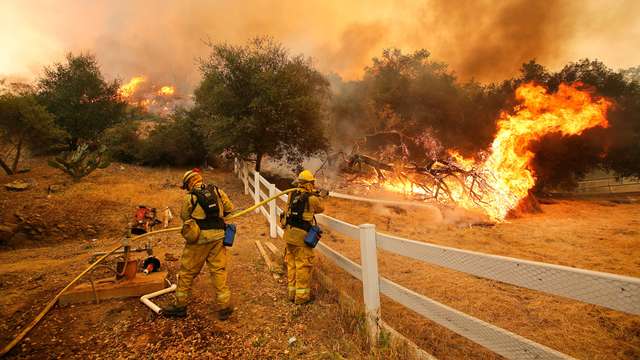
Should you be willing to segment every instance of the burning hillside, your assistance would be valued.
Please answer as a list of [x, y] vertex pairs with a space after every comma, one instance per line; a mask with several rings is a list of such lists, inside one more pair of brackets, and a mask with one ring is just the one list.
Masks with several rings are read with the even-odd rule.
[[126, 83], [121, 86], [118, 92], [121, 97], [127, 100], [131, 105], [138, 106], [150, 112], [162, 115], [166, 115], [174, 111], [177, 106], [183, 103], [183, 98], [177, 94], [174, 86], [170, 85], [157, 85], [150, 82], [145, 76], [135, 76]]
[[464, 208], [480, 210], [492, 219], [500, 221], [526, 197], [535, 184], [536, 176], [531, 167], [531, 162], [535, 154], [530, 149], [531, 143], [549, 134], [578, 135], [587, 129], [599, 126], [608, 127], [606, 113], [612, 103], [604, 98], [593, 99], [589, 92], [581, 89], [581, 84], [561, 84], [557, 92], [551, 94], [544, 86], [528, 83], [517, 88], [515, 96], [520, 103], [510, 112], [502, 112], [497, 123], [497, 132], [490, 148], [479, 160], [464, 158], [455, 151], [449, 150], [447, 159], [433, 159], [426, 165], [399, 161], [392, 164], [387, 164], [359, 154], [352, 155], [348, 162], [351, 168], [357, 165], [361, 170], [363, 165], [374, 168], [376, 173], [373, 177], [358, 177], [357, 182], [368, 185], [374, 184], [386, 190], [401, 193], [426, 200], [433, 199], [445, 203], [453, 203]]

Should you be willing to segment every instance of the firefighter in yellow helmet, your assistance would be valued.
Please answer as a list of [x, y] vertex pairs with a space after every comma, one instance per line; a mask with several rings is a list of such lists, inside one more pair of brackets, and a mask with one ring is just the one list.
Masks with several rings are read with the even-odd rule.
[[314, 257], [313, 249], [305, 244], [304, 240], [313, 223], [315, 214], [323, 212], [323, 207], [318, 193], [315, 188], [315, 179], [311, 171], [305, 170], [299, 174], [296, 184], [301, 189], [290, 194], [286, 210], [281, 218], [281, 225], [284, 229], [284, 239], [286, 243], [285, 260], [287, 266], [288, 288], [288, 294], [289, 300], [297, 304], [304, 304], [311, 301], [310, 282], [312, 263]]
[[227, 320], [233, 311], [230, 305], [230, 292], [227, 282], [227, 251], [223, 244], [225, 224], [223, 217], [233, 211], [233, 205], [224, 191], [212, 184], [206, 185], [198, 168], [186, 172], [183, 177], [183, 188], [189, 192], [184, 198], [180, 215], [183, 221], [193, 219], [198, 226], [199, 234], [192, 242], [185, 245], [181, 259], [177, 288], [175, 293], [176, 303], [162, 310], [162, 314], [169, 317], [182, 317], [186, 316], [187, 301], [190, 294], [193, 281], [206, 263], [212, 279], [213, 286], [216, 292], [216, 304], [218, 308], [218, 319]]

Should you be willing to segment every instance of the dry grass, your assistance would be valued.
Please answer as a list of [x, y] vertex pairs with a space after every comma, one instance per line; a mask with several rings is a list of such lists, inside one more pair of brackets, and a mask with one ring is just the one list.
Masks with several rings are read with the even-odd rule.
[[[544, 205], [542, 214], [530, 215], [488, 228], [464, 227], [464, 218], [443, 217], [438, 210], [424, 211], [413, 209], [388, 209], [361, 203], [330, 199], [327, 205], [327, 214], [354, 224], [374, 223], [380, 231], [437, 244], [483, 252], [634, 276], [640, 274], [640, 204], [602, 206], [603, 202], [565, 201], [552, 205]], [[381, 251], [378, 258], [381, 274], [402, 285], [459, 310], [578, 358], [640, 358], [640, 317], [472, 276], [430, 265]], [[445, 359], [470, 358], [496, 358], [491, 352], [427, 320], [388, 299], [383, 298], [383, 319], [437, 357]], [[333, 234], [322, 238], [329, 246], [359, 262], [359, 247], [357, 241]], [[346, 276], [337, 275], [336, 281], [356, 295], [360, 290], [355, 281]]]
[[[50, 298], [52, 291], [84, 266], [93, 243], [70, 241], [100, 238], [97, 244], [102, 247], [121, 236], [137, 205], [144, 204], [157, 207], [172, 206], [175, 215], [183, 192], [176, 188], [184, 169], [149, 169], [125, 165], [123, 169], [117, 164], [105, 170], [100, 170], [75, 185], [63, 174], [39, 161], [31, 161], [32, 172], [17, 176], [36, 181], [35, 189], [21, 193], [10, 193], [0, 188], [0, 214], [3, 222], [13, 222], [15, 211], [31, 219], [38, 217], [47, 230], [43, 239], [18, 238], [8, 245], [15, 247], [60, 244], [45, 254], [30, 247], [0, 254], [0, 273], [21, 274], [18, 278], [0, 278], [0, 287], [4, 287], [3, 314], [14, 314], [22, 304], [17, 300], [29, 298]], [[552, 205], [543, 205], [544, 213], [525, 216], [491, 228], [471, 228], [463, 226], [466, 219], [455, 212], [442, 213], [438, 210], [392, 209], [353, 202], [329, 199], [326, 206], [328, 215], [356, 224], [367, 222], [377, 224], [378, 230], [417, 240], [483, 252], [640, 277], [640, 204], [614, 204], [603, 202], [565, 201]], [[640, 358], [640, 317], [478, 278], [383, 252], [378, 255], [381, 275], [443, 303], [578, 358]], [[426, 350], [443, 359], [476, 358], [497, 358], [491, 352], [427, 320], [388, 299], [382, 298], [383, 319]], [[346, 290], [356, 301], [362, 301], [360, 284], [320, 258], [320, 265], [339, 287]], [[322, 238], [327, 244], [358, 262], [360, 254], [357, 241], [328, 234]], [[223, 188], [235, 189], [232, 197], [241, 207], [252, 203], [248, 197], [239, 195], [241, 188], [239, 181], [228, 173], [208, 172]], [[362, 353], [363, 344], [350, 337], [355, 335], [343, 334], [345, 345], [334, 344], [337, 350], [327, 349], [327, 357], [349, 354], [353, 357], [366, 357]], [[260, 216], [242, 217], [243, 234], [252, 241], [266, 234], [265, 220]], [[343, 327], [353, 333], [358, 331], [357, 316], [340, 315]], [[66, 183], [68, 187], [61, 193], [47, 196], [48, 185]], [[35, 273], [50, 273], [53, 267], [61, 278], [34, 280]], [[12, 327], [30, 319], [37, 306], [12, 321]], [[18, 289], [12, 286], [29, 282], [46, 284], [47, 289], [37, 287]], [[327, 324], [314, 324], [314, 332], [321, 333]], [[0, 185], [15, 178], [0, 177]], [[31, 273], [24, 272], [26, 262]], [[60, 224], [65, 231], [56, 230]]]
[[[35, 188], [24, 192], [12, 193], [0, 188], [0, 217], [4, 223], [16, 223], [16, 212], [45, 229], [44, 234], [38, 238], [19, 235], [9, 245], [14, 246], [33, 245], [38, 242], [46, 242], [68, 239], [81, 240], [95, 238], [118, 237], [124, 234], [137, 206], [143, 204], [161, 209], [169, 205], [176, 216], [179, 211], [180, 198], [184, 195], [177, 187], [181, 179], [184, 169], [157, 169], [151, 170], [136, 166], [115, 164], [104, 170], [97, 170], [81, 181], [75, 182], [58, 170], [48, 167], [43, 160], [29, 160], [28, 165], [33, 171], [13, 177], [0, 176], [0, 184], [20, 178], [33, 183]], [[64, 191], [57, 193], [47, 194], [50, 185], [63, 185]]]
[[[332, 297], [320, 295], [314, 305], [301, 307], [289, 303], [285, 283], [275, 281], [265, 269], [254, 245], [255, 240], [268, 238], [268, 225], [261, 215], [249, 215], [234, 219], [239, 231], [233, 247], [229, 251], [229, 285], [236, 310], [230, 320], [223, 323], [217, 320], [213, 301], [215, 295], [205, 270], [196, 280], [187, 319], [180, 321], [155, 317], [137, 298], [104, 301], [98, 305], [91, 303], [53, 309], [45, 318], [10, 355], [22, 358], [155, 358], [172, 359], [199, 358], [250, 359], [317, 359], [368, 358], [360, 345], [351, 342], [350, 331], [342, 328], [345, 317]], [[137, 205], [141, 203], [156, 207], [171, 206], [176, 216], [184, 191], [174, 186], [180, 181], [183, 169], [154, 169], [115, 164], [105, 170], [96, 172], [80, 182], [68, 185], [64, 191], [47, 197], [47, 186], [67, 181], [65, 176], [40, 161], [31, 161], [32, 172], [19, 176], [37, 182], [34, 188], [22, 193], [10, 193], [0, 188], [1, 215], [4, 221], [13, 221], [16, 210], [29, 220], [40, 216], [48, 234], [39, 240], [20, 236], [0, 250], [0, 319], [0, 344], [5, 344], [42, 309], [44, 300], [49, 299], [72, 278], [86, 267], [92, 253], [110, 248], [120, 239]], [[180, 262], [163, 260], [168, 251], [179, 258], [184, 242], [178, 234], [164, 234], [150, 238], [156, 253], [173, 282]], [[242, 193], [241, 185], [229, 172], [205, 170], [205, 179], [223, 187], [238, 208], [245, 208], [254, 202]], [[98, 234], [92, 235], [84, 232], [88, 225], [98, 230]], [[69, 231], [75, 233], [65, 241], [62, 235]], [[60, 223], [65, 225], [64, 231], [53, 231]], [[171, 300], [168, 296], [157, 300], [162, 304]], [[294, 336], [298, 339], [290, 346], [287, 341]], [[0, 178], [0, 184], [14, 179]]]

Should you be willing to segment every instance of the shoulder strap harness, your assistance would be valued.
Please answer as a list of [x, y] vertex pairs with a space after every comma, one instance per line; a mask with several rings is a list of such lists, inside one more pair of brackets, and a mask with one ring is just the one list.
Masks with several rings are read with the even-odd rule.
[[225, 229], [224, 214], [224, 208], [219, 190], [215, 185], [204, 185], [200, 188], [191, 191], [192, 198], [191, 196], [192, 213], [197, 203], [205, 212], [205, 219], [195, 219], [201, 229], [201, 230], [220, 229]]

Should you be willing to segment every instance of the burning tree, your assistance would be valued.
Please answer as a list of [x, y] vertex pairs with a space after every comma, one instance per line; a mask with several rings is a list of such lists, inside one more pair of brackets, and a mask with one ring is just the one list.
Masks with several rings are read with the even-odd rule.
[[[531, 169], [531, 162], [535, 154], [530, 150], [531, 143], [550, 133], [559, 133], [563, 135], [578, 135], [587, 129], [599, 126], [604, 127], [608, 126], [606, 115], [611, 103], [603, 98], [593, 99], [589, 92], [580, 89], [580, 84], [560, 84], [557, 93], [550, 93], [542, 86], [527, 82], [516, 89], [516, 99], [520, 102], [511, 113], [503, 112], [498, 121], [498, 130], [486, 155], [476, 159], [467, 159], [450, 149], [448, 158], [432, 157], [423, 164], [412, 163], [405, 158], [396, 158], [396, 163], [387, 163], [356, 152], [343, 158], [350, 170], [361, 169], [365, 166], [375, 169], [375, 177], [362, 178], [358, 173], [354, 179], [369, 184], [374, 183], [387, 190], [420, 196], [442, 202], [453, 202], [465, 208], [480, 209], [493, 219], [501, 220], [527, 196], [535, 184], [535, 175]], [[400, 143], [400, 149], [406, 149], [406, 144]]]

